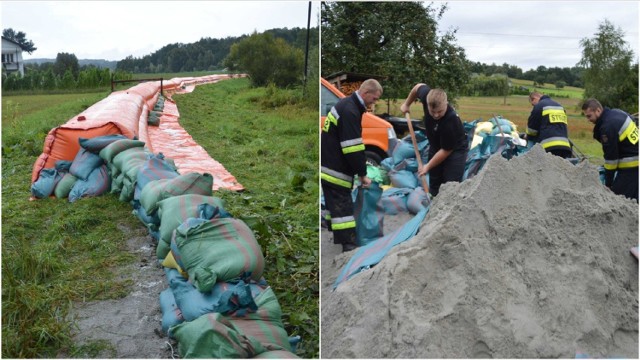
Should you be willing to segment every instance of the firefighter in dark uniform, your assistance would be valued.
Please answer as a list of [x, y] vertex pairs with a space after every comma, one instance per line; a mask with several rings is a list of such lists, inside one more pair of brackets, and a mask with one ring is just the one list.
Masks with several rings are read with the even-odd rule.
[[595, 125], [593, 131], [593, 137], [602, 144], [605, 163], [605, 185], [616, 194], [638, 201], [638, 127], [636, 122], [624, 111], [617, 109], [610, 109], [602, 106], [597, 99], [587, 99], [582, 106], [583, 112], [588, 120]]
[[571, 145], [568, 138], [567, 119], [566, 113], [562, 105], [552, 100], [549, 96], [536, 92], [532, 92], [528, 98], [533, 108], [529, 117], [527, 126], [526, 135], [527, 140], [539, 143], [548, 152], [563, 158], [568, 158], [572, 157]]
[[331, 219], [330, 226], [333, 233], [335, 244], [342, 244], [343, 251], [349, 251], [357, 248], [356, 233], [356, 225], [352, 195], [352, 191], [355, 175], [359, 176], [360, 183], [365, 187], [369, 186], [371, 181], [366, 175], [366, 167], [365, 146], [362, 139], [362, 132], [361, 119], [367, 108], [378, 100], [382, 94], [382, 87], [375, 79], [368, 79], [363, 82], [359, 89], [350, 96], [342, 99], [333, 107], [325, 119], [322, 129], [321, 138], [321, 184], [326, 206]]
[[468, 150], [468, 140], [461, 120], [453, 108], [448, 104], [447, 95], [442, 89], [430, 89], [428, 85], [419, 82], [412, 89], [400, 109], [404, 113], [409, 112], [409, 105], [418, 98], [423, 103], [425, 132], [429, 142], [429, 160], [418, 172], [419, 177], [429, 173], [429, 193], [434, 196], [438, 195], [441, 184], [451, 181], [459, 182], [463, 179]]

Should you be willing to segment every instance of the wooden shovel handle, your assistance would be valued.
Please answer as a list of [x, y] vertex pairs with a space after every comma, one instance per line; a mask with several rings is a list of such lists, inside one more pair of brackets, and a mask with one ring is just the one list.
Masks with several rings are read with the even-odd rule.
[[[412, 124], [409, 111], [405, 115], [407, 122], [415, 153], [419, 171], [422, 166], [422, 162], [415, 135]], [[429, 192], [428, 183], [427, 185], [426, 179], [423, 174], [420, 178], [423, 188], [426, 194], [430, 193]]]

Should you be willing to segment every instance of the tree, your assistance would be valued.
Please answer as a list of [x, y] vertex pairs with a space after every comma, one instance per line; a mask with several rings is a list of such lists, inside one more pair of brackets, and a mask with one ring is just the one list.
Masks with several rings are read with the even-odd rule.
[[252, 35], [231, 46], [230, 53], [223, 63], [231, 70], [237, 70], [246, 71], [250, 78], [254, 86], [264, 86], [271, 83], [279, 87], [285, 87], [301, 83], [303, 72], [303, 55], [302, 50], [293, 47], [289, 45], [281, 38], [276, 38], [269, 33], [258, 34], [255, 30]]
[[437, 22], [446, 10], [446, 5], [434, 8], [421, 2], [323, 2], [321, 14], [322, 43], [321, 56], [323, 77], [341, 71], [378, 75], [386, 77], [383, 82], [384, 90], [383, 96], [390, 98], [404, 98], [416, 82], [425, 82], [434, 87], [440, 87], [446, 90], [452, 100], [461, 93], [469, 78], [468, 63], [463, 49], [455, 44], [455, 29], [439, 36], [437, 32]]
[[63, 78], [67, 70], [70, 70], [74, 78], [77, 79], [79, 72], [79, 65], [78, 60], [75, 54], [65, 53], [58, 53], [54, 64], [53, 69], [54, 74], [61, 78]]
[[638, 111], [638, 63], [633, 64], [633, 53], [624, 39], [624, 34], [620, 28], [616, 28], [612, 23], [605, 19], [599, 26], [594, 38], [585, 38], [580, 41], [582, 49], [582, 58], [578, 64], [585, 67], [582, 77], [585, 91], [584, 98], [596, 98], [605, 106], [622, 109], [632, 113]]
[[26, 39], [26, 35], [24, 32], [20, 31], [16, 33], [12, 28], [3, 29], [2, 36], [17, 43], [21, 46], [22, 50], [30, 54], [36, 50], [37, 50], [32, 41]]

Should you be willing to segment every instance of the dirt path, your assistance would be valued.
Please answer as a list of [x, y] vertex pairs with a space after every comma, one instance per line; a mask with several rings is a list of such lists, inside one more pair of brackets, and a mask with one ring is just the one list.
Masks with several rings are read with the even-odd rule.
[[75, 304], [71, 316], [76, 318], [77, 331], [74, 339], [77, 346], [87, 345], [88, 348], [93, 348], [98, 354], [90, 354], [98, 358], [172, 358], [172, 352], [177, 358], [177, 350], [175, 342], [164, 336], [161, 329], [162, 313], [160, 308], [159, 293], [168, 287], [165, 275], [155, 253], [154, 239], [148, 235], [132, 237], [127, 241], [127, 249], [139, 259], [134, 263], [120, 270], [124, 278], [133, 280], [133, 288], [127, 297], [117, 300], [97, 301]]

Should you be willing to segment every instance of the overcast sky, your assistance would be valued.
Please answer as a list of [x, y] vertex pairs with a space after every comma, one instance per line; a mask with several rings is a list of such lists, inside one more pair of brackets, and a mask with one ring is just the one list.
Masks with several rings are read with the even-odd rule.
[[[164, 46], [173, 43], [193, 43], [204, 37], [217, 38], [234, 37], [275, 28], [307, 27], [309, 1], [303, 1], [82, 1], [4, 1], [0, 2], [2, 29], [9, 28], [26, 33], [26, 38], [32, 41], [37, 49], [31, 55], [24, 53], [24, 59], [41, 58], [55, 58], [59, 52], [74, 53], [78, 59], [94, 59], [121, 60], [127, 56], [141, 57], [154, 52]], [[319, 2], [312, 2], [311, 27], [318, 26]]]
[[579, 41], [584, 38], [594, 38], [599, 26], [606, 18], [617, 28], [621, 28], [626, 35], [625, 39], [637, 59], [639, 43], [638, 31], [639, 25], [639, 1], [449, 1], [449, 8], [444, 14], [439, 24], [439, 29], [444, 30], [457, 27], [457, 44], [464, 48], [468, 59], [488, 64], [495, 63], [499, 65], [506, 63], [519, 66], [524, 71], [543, 65], [547, 67], [573, 67], [583, 57]]
[[[24, 54], [25, 58], [55, 58], [58, 52], [74, 53], [78, 59], [97, 59], [120, 60], [129, 55], [140, 57], [152, 53], [170, 43], [192, 43], [203, 37], [220, 38], [260, 32], [273, 28], [307, 27], [308, 1], [106, 1], [67, 2], [61, 1], [2, 1], [0, 3], [2, 27], [25, 32], [28, 39], [33, 41], [37, 49], [32, 55]], [[449, 7], [438, 24], [442, 31], [457, 28], [457, 44], [465, 48], [468, 60], [500, 64], [507, 63], [518, 66], [525, 71], [540, 65], [551, 67], [573, 67], [582, 57], [579, 39], [592, 38], [605, 18], [624, 31], [626, 41], [637, 57], [639, 45], [638, 31], [639, 1], [448, 1]], [[319, 1], [312, 2], [311, 26], [318, 26]]]

